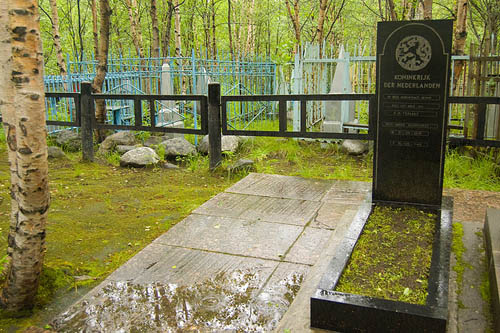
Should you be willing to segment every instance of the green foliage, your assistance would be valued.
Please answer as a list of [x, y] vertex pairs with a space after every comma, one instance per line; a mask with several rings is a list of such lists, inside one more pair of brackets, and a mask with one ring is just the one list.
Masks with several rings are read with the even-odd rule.
[[161, 145], [158, 145], [156, 149], [156, 153], [157, 153], [160, 159], [164, 161], [165, 160], [165, 156], [166, 150], [165, 146], [160, 144]]
[[119, 166], [120, 164], [120, 157], [121, 157], [119, 153], [115, 151], [114, 151], [107, 153], [105, 156], [106, 161], [110, 164], [114, 166]]
[[463, 155], [455, 150], [451, 150], [446, 154], [444, 177], [444, 186], [451, 188], [462, 188], [483, 190], [496, 191], [500, 191], [500, 167], [492, 156], [484, 155], [479, 155], [474, 158]]

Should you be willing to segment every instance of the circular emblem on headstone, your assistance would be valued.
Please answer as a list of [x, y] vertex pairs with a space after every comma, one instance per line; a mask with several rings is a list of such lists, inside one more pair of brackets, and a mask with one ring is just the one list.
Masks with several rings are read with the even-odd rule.
[[429, 62], [431, 58], [431, 46], [428, 40], [421, 36], [417, 35], [413, 35], [405, 37], [401, 40], [397, 46], [395, 55], [397, 61], [401, 67], [407, 70], [411, 71], [415, 71], [423, 69]]

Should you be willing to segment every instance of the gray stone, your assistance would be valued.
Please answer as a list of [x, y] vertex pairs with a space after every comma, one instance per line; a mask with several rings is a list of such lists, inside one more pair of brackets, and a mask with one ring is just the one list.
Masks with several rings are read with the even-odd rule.
[[303, 264], [314, 265], [322, 253], [327, 241], [331, 237], [332, 231], [328, 230], [306, 227], [285, 258], [286, 261]]
[[464, 234], [462, 239], [463, 245], [466, 249], [463, 253], [463, 257], [465, 269], [462, 276], [462, 286], [458, 286], [462, 293], [448, 296], [454, 299], [456, 303], [462, 304], [464, 306], [458, 306], [456, 310], [457, 323], [458, 327], [455, 328], [457, 332], [485, 332], [492, 331], [489, 322], [488, 317], [492, 315], [484, 310], [490, 309], [489, 304], [481, 297], [481, 284], [484, 283], [484, 274], [487, 270], [486, 257], [482, 232], [482, 223], [462, 222]]
[[332, 182], [327, 180], [322, 180], [306, 179], [298, 177], [252, 173], [228, 189], [227, 192], [246, 194], [258, 195], [270, 197], [284, 198], [305, 200], [320, 201], [326, 193], [332, 187]]
[[255, 168], [254, 161], [249, 159], [239, 159], [235, 164], [231, 165], [228, 169], [230, 172], [249, 171], [255, 171]]
[[359, 206], [359, 204], [335, 203], [325, 202], [318, 211], [313, 222], [311, 226], [319, 228], [328, 229], [336, 229], [338, 224], [342, 223], [346, 220], [351, 221], [356, 214]]
[[171, 137], [163, 136], [151, 136], [144, 141], [144, 146], [149, 147], [151, 147], [155, 145], [159, 145], [162, 142], [169, 139]]
[[120, 166], [125, 167], [144, 167], [148, 166], [153, 165], [159, 162], [159, 157], [153, 149], [146, 147], [140, 147], [129, 151], [122, 155], [120, 159]]
[[129, 131], [120, 131], [109, 136], [105, 138], [105, 139], [100, 145], [99, 149], [99, 153], [107, 153], [113, 150], [116, 146], [121, 145], [135, 145], [136, 141], [135, 137], [133, 133]]
[[240, 218], [251, 220], [258, 220], [268, 222], [283, 223], [304, 226], [312, 219], [321, 204], [320, 202], [307, 200], [283, 198], [259, 197], [258, 201], [253, 205], [249, 206], [241, 215]]
[[[234, 153], [237, 149], [239, 145], [240, 141], [240, 138], [236, 136], [222, 136], [221, 139], [221, 151], [224, 152], [232, 152]], [[198, 146], [198, 150], [200, 153], [207, 154], [209, 150], [209, 137], [207, 134], [202, 140]]]
[[191, 143], [186, 140], [182, 138], [172, 138], [174, 139], [169, 139], [159, 144], [165, 148], [165, 156], [168, 157], [185, 156], [196, 153], [195, 147]]
[[265, 197], [232, 193], [221, 193], [193, 211], [194, 213], [208, 215], [227, 217], [240, 218], [248, 220], [256, 220], [266, 222], [270, 222], [290, 224], [304, 226], [312, 219], [321, 204], [320, 202], [303, 200], [280, 198]]
[[124, 145], [117, 145], [115, 149], [119, 154], [123, 154], [136, 148], [137, 148], [136, 146]]
[[304, 228], [300, 226], [256, 221], [203, 215], [192, 214], [184, 220], [173, 227], [165, 234], [159, 237], [155, 242], [166, 245], [183, 247], [237, 255], [243, 255], [258, 258], [280, 260], [298, 237]]
[[365, 142], [358, 140], [353, 140], [345, 139], [347, 140], [343, 140], [341, 148], [349, 154], [352, 155], [360, 155], [366, 153], [368, 150], [368, 144]]
[[160, 164], [160, 167], [164, 169], [178, 169], [180, 168], [176, 165], [165, 161], [164, 162]]
[[289, 309], [281, 319], [275, 331], [280, 332], [287, 330], [291, 332], [318, 332], [319, 330], [310, 328], [310, 302], [311, 296], [316, 290], [321, 279], [331, 260], [337, 251], [351, 222], [346, 220], [344, 224], [339, 224], [336, 229], [332, 232], [331, 236], [325, 244], [326, 245], [321, 252], [321, 255], [314, 265], [310, 270], [302, 283], [299, 291]]
[[61, 158], [65, 157], [65, 155], [61, 148], [53, 146], [49, 146], [48, 149], [48, 157], [51, 158]]
[[217, 216], [238, 218], [248, 208], [256, 205], [260, 198], [259, 196], [238, 194], [234, 193], [226, 193], [224, 192], [217, 195], [194, 210], [192, 213]]
[[56, 138], [55, 140], [58, 145], [70, 151], [77, 151], [81, 149], [81, 134], [76, 132], [77, 131], [69, 130], [62, 130], [56, 134]]

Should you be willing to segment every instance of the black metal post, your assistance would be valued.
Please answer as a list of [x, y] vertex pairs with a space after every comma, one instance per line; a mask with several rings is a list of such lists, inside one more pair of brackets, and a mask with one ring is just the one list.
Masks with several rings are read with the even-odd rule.
[[82, 82], [81, 85], [80, 110], [81, 117], [80, 121], [81, 127], [82, 151], [82, 159], [85, 161], [93, 161], [94, 159], [93, 135], [92, 122], [93, 113], [92, 111], [91, 86], [91, 82]]
[[486, 107], [487, 105], [481, 102], [478, 106], [478, 117], [477, 132], [476, 139], [481, 140], [485, 139], [484, 138], [485, 132], [486, 112]]
[[220, 108], [220, 103], [221, 91], [219, 83], [210, 83], [208, 86], [208, 122], [209, 144], [209, 164], [210, 170], [216, 169], [220, 164], [222, 159], [221, 142], [221, 131]]

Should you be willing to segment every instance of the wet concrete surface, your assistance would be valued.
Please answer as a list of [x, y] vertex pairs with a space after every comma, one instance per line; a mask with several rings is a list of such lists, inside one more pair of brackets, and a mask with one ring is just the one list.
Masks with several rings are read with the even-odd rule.
[[[371, 184], [362, 182], [320, 181], [275, 175], [251, 174], [232, 187], [205, 203], [117, 270], [98, 286], [54, 320], [53, 325], [59, 332], [125, 332], [232, 331], [321, 332], [309, 328], [309, 301], [337, 247], [345, 236], [359, 206], [370, 193]], [[481, 223], [464, 223], [464, 244], [467, 249], [465, 260], [473, 267], [465, 272], [461, 295], [456, 294], [455, 274], [451, 271], [449, 305], [450, 315], [448, 332], [482, 332], [491, 329], [488, 319], [488, 307], [479, 292], [483, 274]]]
[[339, 237], [358, 203], [362, 201], [370, 184], [358, 182], [321, 181], [275, 175], [251, 174], [224, 192], [218, 195], [195, 210], [192, 214], [161, 236], [112, 274], [98, 286], [53, 321], [53, 327], [62, 332], [166, 332], [189, 331], [269, 331], [276, 328], [300, 291], [302, 286], [319, 261], [327, 257], [325, 250], [329, 248], [329, 256], [333, 255], [334, 233]]

